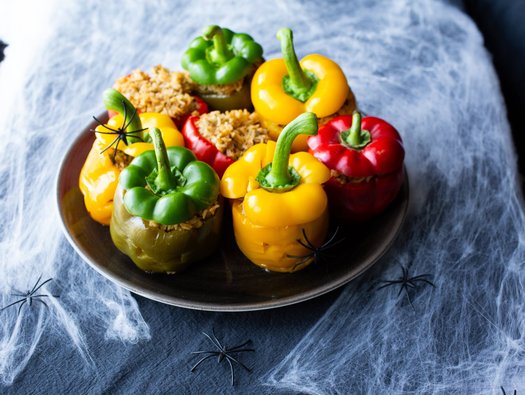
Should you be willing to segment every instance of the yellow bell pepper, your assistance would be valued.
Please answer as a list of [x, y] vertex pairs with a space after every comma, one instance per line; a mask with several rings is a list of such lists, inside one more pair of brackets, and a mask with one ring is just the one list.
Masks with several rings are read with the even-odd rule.
[[240, 159], [228, 167], [221, 181], [221, 195], [234, 200], [232, 207], [233, 224], [236, 241], [240, 249], [251, 262], [270, 271], [291, 272], [299, 270], [307, 266], [314, 258], [307, 255], [312, 252], [299, 242], [306, 236], [313, 245], [321, 245], [326, 236], [328, 225], [327, 198], [322, 185], [331, 177], [328, 168], [308, 153], [302, 152], [290, 155], [291, 144], [297, 135], [304, 133], [311, 135], [317, 134], [317, 120], [315, 114], [310, 112], [303, 114], [294, 120], [283, 130], [277, 142], [270, 141], [266, 144], [258, 144], [248, 149]]
[[178, 130], [172, 120], [168, 115], [157, 113], [142, 113], [137, 116], [135, 110], [129, 101], [114, 89], [104, 92], [104, 101], [107, 108], [120, 113], [113, 117], [105, 125], [101, 124], [95, 130], [96, 138], [81, 170], [79, 180], [79, 187], [83, 195], [86, 208], [92, 218], [103, 225], [109, 225], [113, 209], [113, 197], [118, 184], [118, 178], [121, 171], [131, 159], [148, 150], [153, 150], [153, 145], [146, 132], [150, 127], [160, 129], [166, 146], [184, 146], [183, 136]]
[[[306, 111], [315, 113], [318, 118], [324, 118], [337, 112], [345, 103], [348, 98], [351, 103], [355, 102], [344, 73], [338, 64], [328, 58], [318, 54], [312, 54], [305, 57], [299, 62], [294, 51], [292, 31], [286, 28], [281, 28], [276, 35], [280, 41], [283, 58], [270, 60], [262, 64], [257, 70], [252, 80], [251, 91], [251, 96], [254, 107], [269, 127], [271, 138], [276, 139], [282, 129], [282, 125], [286, 125], [300, 114]], [[306, 136], [298, 136], [292, 147], [292, 151], [307, 150]]]

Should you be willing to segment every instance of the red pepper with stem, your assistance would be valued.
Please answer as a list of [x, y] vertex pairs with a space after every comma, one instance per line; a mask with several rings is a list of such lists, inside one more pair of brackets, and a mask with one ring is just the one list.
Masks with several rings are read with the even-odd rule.
[[396, 129], [384, 120], [374, 117], [366, 117], [362, 118], [360, 112], [354, 112], [353, 116], [345, 115], [336, 117], [320, 128], [317, 135], [308, 138], [308, 145], [311, 153], [319, 160], [332, 170], [332, 178], [324, 185], [329, 201], [331, 213], [336, 217], [348, 221], [362, 221], [370, 219], [385, 210], [397, 195], [404, 181], [404, 150], [402, 140]]

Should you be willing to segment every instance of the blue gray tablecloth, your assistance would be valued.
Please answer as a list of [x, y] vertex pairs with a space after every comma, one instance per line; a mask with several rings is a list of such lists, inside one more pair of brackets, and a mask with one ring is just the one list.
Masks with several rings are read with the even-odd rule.
[[[37, 280], [53, 279], [40, 288], [47, 302], [17, 305], [0, 311], [0, 392], [12, 394], [139, 394], [233, 393], [444, 394], [499, 394], [525, 390], [524, 215], [516, 178], [516, 160], [498, 82], [476, 26], [458, 7], [442, 1], [272, 1], [46, 2], [9, 5], [0, 20], [0, 38], [9, 44], [0, 71], [0, 175], [0, 308], [17, 300], [14, 294], [31, 289]], [[340, 63], [364, 112], [387, 119], [400, 130], [406, 146], [411, 199], [407, 220], [391, 250], [365, 276], [328, 295], [300, 304], [268, 311], [244, 313], [215, 313], [187, 310], [157, 303], [129, 293], [103, 278], [79, 258], [62, 235], [55, 207], [55, 178], [62, 154], [93, 114], [101, 113], [100, 94], [118, 77], [136, 68], [148, 69], [157, 64], [179, 70], [183, 48], [210, 23], [248, 32], [264, 46], [267, 60], [280, 55], [275, 33], [280, 26], [294, 29], [299, 56], [319, 52]], [[209, 359], [190, 373], [198, 357], [189, 353], [211, 347], [203, 332], [214, 335], [228, 347], [251, 339], [255, 352], [239, 353], [239, 360], [252, 369], [251, 374], [235, 363], [235, 384], [231, 386], [229, 365]], [[378, 288], [377, 281], [399, 278], [404, 267], [414, 276], [425, 274], [434, 286], [421, 282], [406, 294], [395, 287]]]

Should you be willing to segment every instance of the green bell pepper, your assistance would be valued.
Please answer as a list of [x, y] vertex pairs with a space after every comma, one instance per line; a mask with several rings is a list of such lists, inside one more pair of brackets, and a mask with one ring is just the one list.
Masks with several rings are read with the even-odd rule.
[[[145, 152], [135, 158], [127, 168], [123, 170], [119, 178], [119, 184], [114, 199], [114, 207], [110, 227], [111, 237], [116, 247], [131, 258], [138, 267], [148, 272], [160, 272], [175, 273], [181, 271], [190, 263], [210, 255], [218, 245], [221, 231], [222, 209], [222, 201], [219, 195], [219, 178], [210, 166], [197, 160], [191, 151], [182, 147], [174, 147], [166, 148], [157, 128], [149, 128], [155, 150]], [[214, 206], [216, 211], [205, 216], [206, 209]]]
[[226, 28], [213, 25], [207, 27], [202, 36], [195, 38], [190, 44], [189, 48], [182, 57], [182, 67], [189, 72], [192, 79], [196, 82], [203, 85], [228, 84], [235, 83], [250, 74], [256, 64], [262, 62], [263, 49], [250, 35], [243, 33], [236, 33]]

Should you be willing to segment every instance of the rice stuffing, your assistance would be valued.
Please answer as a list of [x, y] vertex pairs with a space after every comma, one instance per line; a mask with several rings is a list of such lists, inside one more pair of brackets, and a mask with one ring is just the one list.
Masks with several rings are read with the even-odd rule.
[[166, 114], [173, 118], [177, 119], [185, 115], [191, 114], [198, 115], [198, 104], [194, 97], [191, 93], [195, 90], [196, 85], [191, 79], [188, 72], [182, 71], [173, 72], [161, 65], [157, 65], [152, 69], [151, 75], [141, 70], [136, 70], [125, 76], [118, 79], [115, 83], [114, 88], [127, 97], [134, 106], [141, 112], [153, 112]]
[[263, 126], [260, 118], [257, 113], [251, 113], [245, 110], [235, 110], [224, 112], [214, 111], [200, 116], [197, 122], [197, 126], [201, 135], [212, 143], [222, 153], [235, 160], [239, 159], [245, 151], [254, 145], [260, 143], [266, 143], [268, 140], [268, 130]]
[[187, 221], [182, 223], [171, 225], [163, 225], [158, 223], [154, 221], [143, 220], [146, 226], [152, 228], [159, 228], [165, 232], [178, 231], [185, 231], [195, 229], [202, 227], [207, 219], [211, 218], [216, 215], [217, 211], [220, 207], [218, 200], [216, 202], [207, 207], [200, 211], [190, 219]]

